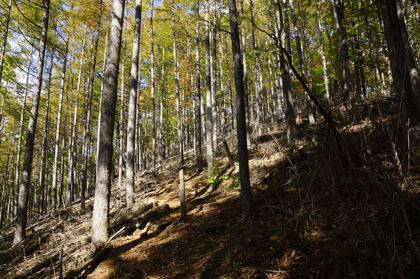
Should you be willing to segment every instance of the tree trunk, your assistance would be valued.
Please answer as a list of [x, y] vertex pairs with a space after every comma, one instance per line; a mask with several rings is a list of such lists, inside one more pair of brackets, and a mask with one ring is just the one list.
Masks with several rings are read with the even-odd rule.
[[210, 25], [209, 19], [210, 19], [209, 13], [210, 5], [208, 0], [206, 0], [205, 4], [206, 8], [205, 13], [205, 50], [206, 72], [206, 141], [207, 155], [208, 173], [210, 176], [210, 172], [213, 165], [213, 158], [212, 131], [213, 131], [212, 127], [213, 123], [212, 116], [212, 100], [211, 67], [211, 63], [210, 58], [211, 54], [210, 37], [210, 29], [209, 25]]
[[123, 42], [122, 58], [121, 71], [121, 76], [120, 99], [120, 115], [119, 119], [120, 123], [119, 128], [119, 133], [118, 137], [119, 141], [119, 149], [118, 172], [118, 188], [121, 193], [122, 191], [122, 182], [123, 170], [124, 150], [124, 120], [125, 122], [124, 112], [125, 106], [124, 108], [125, 82], [125, 63], [126, 41], [126, 36], [124, 33]]
[[7, 42], [9, 30], [10, 18], [12, 7], [12, 0], [9, 0], [9, 2], [7, 8], [8, 8], [4, 30], [3, 40], [0, 57], [0, 88], [2, 83], [3, 69], [6, 51], [7, 49]]
[[217, 34], [216, 30], [217, 24], [217, 10], [216, 1], [214, 1], [213, 24], [211, 35], [211, 83], [212, 101], [211, 99], [212, 107], [212, 150], [216, 155], [217, 149], [217, 122], [218, 124], [217, 117], [218, 110], [217, 101], [217, 83], [216, 79], [217, 73]]
[[344, 4], [343, 0], [331, 0], [332, 5], [333, 7], [334, 15], [336, 22], [336, 28], [338, 32], [338, 36], [340, 45], [340, 49], [342, 64], [342, 80], [343, 78], [342, 84], [343, 96], [345, 100], [352, 99], [352, 90], [350, 72], [349, 63], [348, 42], [347, 33], [345, 25], [344, 8]]
[[28, 125], [24, 156], [24, 161], [22, 169], [22, 174], [21, 183], [19, 191], [19, 200], [17, 212], [17, 217], [15, 225], [15, 229], [14, 244], [17, 244], [25, 238], [25, 232], [27, 220], [28, 197], [30, 184], [34, 146], [35, 134], [38, 114], [39, 102], [41, 91], [43, 74], [44, 60], [46, 48], [48, 25], [50, 0], [45, 0], [43, 4], [42, 29], [39, 48], [40, 52], [37, 67], [37, 75], [35, 83], [35, 89], [32, 101], [32, 107]]
[[[289, 68], [283, 53], [280, 51], [279, 58], [279, 67], [281, 72], [282, 86], [282, 90], [284, 105], [285, 119], [286, 117], [287, 135], [288, 143], [293, 145], [296, 131], [296, 126], [295, 111], [293, 105], [293, 98], [291, 81], [290, 72]], [[283, 20], [279, 0], [274, 0], [275, 18], [275, 26], [276, 36], [279, 43], [282, 44], [285, 39], [283, 32], [284, 27], [283, 24]]]
[[[296, 50], [298, 55], [299, 67], [302, 76], [304, 76], [308, 80], [310, 72], [306, 73], [305, 72], [304, 65], [304, 61], [301, 41], [300, 37], [300, 33], [297, 24], [297, 20], [294, 7], [293, 0], [288, 0], [291, 11], [292, 20], [293, 26], [293, 32], [295, 39], [296, 46]], [[307, 93], [304, 93], [304, 100], [308, 117], [309, 123], [311, 124], [315, 124], [315, 120], [312, 105], [309, 97]]]
[[244, 98], [243, 67], [241, 59], [241, 55], [239, 33], [238, 26], [236, 5], [235, 0], [229, 0], [230, 27], [231, 31], [232, 52], [233, 56], [234, 72], [236, 95], [236, 109], [237, 129], [238, 151], [241, 189], [242, 203], [242, 218], [244, 221], [248, 221], [252, 218], [254, 211], [254, 205], [252, 191], [250, 185], [247, 144], [246, 135], [245, 99]]
[[[96, 156], [95, 161], [96, 165], [95, 178], [98, 173], [98, 165], [99, 167], [98, 161], [99, 151], [98, 153], [99, 147], [99, 141], [101, 125], [102, 113], [102, 103], [104, 86], [105, 76], [107, 61], [108, 41], [109, 34], [110, 28], [110, 24], [108, 24], [108, 28], [107, 29], [105, 43], [104, 48], [105, 48], [104, 52], [103, 63], [103, 72], [104, 74], [101, 80], [101, 90], [100, 99], [99, 110], [97, 132]], [[96, 177], [95, 180], [96, 182]]]
[[66, 47], [64, 55], [63, 67], [60, 88], [59, 105], [57, 114], [55, 139], [54, 143], [55, 147], [54, 152], [54, 158], [52, 178], [52, 186], [53, 192], [52, 209], [54, 213], [57, 206], [57, 183], [58, 161], [59, 151], [60, 129], [61, 121], [62, 107], [63, 97], [66, 74], [68, 54], [69, 38], [66, 41]]
[[135, 193], [134, 181], [135, 169], [134, 171], [135, 153], [136, 113], [137, 113], [136, 109], [138, 89], [139, 63], [139, 49], [141, 21], [142, 4], [142, 0], [136, 0], [134, 35], [133, 42], [132, 61], [131, 66], [130, 89], [127, 130], [127, 156], [126, 179], [126, 198], [127, 208], [131, 208], [134, 203], [134, 191]]
[[195, 51], [196, 77], [196, 83], [195, 106], [195, 138], [196, 160], [196, 165], [200, 170], [203, 166], [203, 160], [202, 149], [201, 142], [202, 144], [201, 123], [201, 115], [200, 111], [201, 99], [201, 76], [200, 57], [199, 46], [200, 42], [199, 33], [199, 0], [196, 0], [195, 10], [196, 16], [196, 25], [195, 34], [196, 38]]
[[151, 64], [151, 88], [152, 122], [152, 172], [155, 173], [156, 161], [156, 137], [155, 104], [155, 90], [154, 69], [154, 33], [153, 26], [154, 4], [154, 0], [151, 0], [151, 6], [150, 25], [151, 47], [151, 56], [150, 60]]
[[50, 97], [51, 85], [53, 67], [54, 53], [54, 49], [51, 53], [50, 66], [48, 74], [47, 95], [46, 105], [45, 109], [44, 126], [42, 144], [41, 166], [40, 175], [39, 194], [38, 213], [45, 213], [47, 208], [46, 203], [47, 189], [45, 189], [45, 174], [47, 166], [47, 149], [48, 127], [49, 123], [48, 122], [48, 118]]
[[[324, 30], [323, 24], [322, 24], [320, 16], [320, 12], [317, 5], [317, 20], [319, 32], [319, 42], [321, 45], [321, 49], [320, 47], [322, 61], [323, 67], [323, 73], [325, 90], [324, 97], [327, 101], [327, 102], [331, 102], [329, 86], [328, 70], [327, 65], [327, 61], [325, 53], [324, 40], [323, 36]], [[324, 0], [322, 0], [321, 3], [324, 3]]]
[[[244, 0], [240, 0], [241, 10], [241, 30], [242, 54], [242, 58], [244, 77], [243, 84], [244, 82], [244, 92], [245, 104], [246, 122], [247, 144], [248, 148], [251, 144], [250, 129], [250, 110], [249, 97], [248, 82], [248, 78], [246, 56], [246, 42], [245, 21], [243, 3]], [[232, 115], [232, 125], [234, 121], [234, 117]], [[232, 109], [233, 107], [233, 99], [232, 101]], [[232, 127], [233, 129], [233, 124]]]
[[172, 7], [171, 14], [173, 34], [173, 49], [174, 63], [175, 85], [176, 98], [177, 122], [178, 138], [179, 172], [179, 176], [180, 184], [179, 182], [180, 194], [180, 199], [181, 215], [182, 217], [186, 216], [185, 195], [184, 171], [183, 169], [184, 161], [183, 138], [184, 136], [182, 128], [182, 117], [180, 100], [179, 87], [179, 79], [178, 66], [176, 46], [176, 40], [175, 17], [175, 2], [176, 1], [172, 0]]
[[[96, 69], [97, 53], [99, 41], [99, 36], [101, 28], [102, 18], [102, 14], [103, 13], [99, 12], [98, 23], [95, 40], [94, 47], [94, 51], [92, 67], [92, 72], [90, 76], [90, 82], [88, 86], [88, 98], [86, 106], [87, 106], [86, 119], [85, 126], [86, 124], [85, 132], [83, 138], [83, 149], [84, 149], [82, 161], [83, 161], [81, 183], [81, 212], [83, 213], [85, 210], [85, 197], [87, 189], [88, 169], [90, 138], [90, 123], [92, 102], [92, 98], [94, 87], [94, 83], [96, 75]], [[102, 8], [102, 0], [100, 0], [100, 5]]]
[[109, 224], [108, 220], [109, 212], [109, 204], [111, 184], [111, 175], [113, 163], [113, 137], [115, 118], [115, 111], [117, 94], [118, 76], [119, 70], [118, 68], [120, 57], [122, 30], [125, 0], [114, 0], [112, 18], [109, 50], [105, 75], [105, 80], [102, 101], [101, 114], [102, 116], [99, 140], [98, 159], [98, 172], [96, 179], [95, 197], [92, 222], [92, 242], [96, 245], [102, 245], [108, 240], [108, 230]]
[[420, 123], [420, 116], [418, 112], [420, 105], [420, 83], [419, 76], [412, 50], [408, 38], [406, 26], [400, 0], [380, 0], [380, 5], [386, 40], [388, 49], [388, 55], [391, 63], [392, 79], [392, 91], [397, 94], [402, 94], [403, 106], [403, 119], [406, 123], [409, 117], [417, 123]]
[[64, 118], [63, 127], [65, 128], [63, 131], [62, 148], [61, 152], [60, 173], [59, 191], [58, 196], [58, 206], [61, 207], [65, 204], [63, 202], [64, 182], [64, 178], [65, 160], [66, 140], [66, 128], [67, 120], [68, 100], [68, 92], [66, 95], [66, 107], [64, 111]]
[[34, 49], [33, 47], [29, 55], [29, 60], [26, 79], [25, 90], [24, 97], [22, 105], [22, 109], [20, 117], [20, 124], [18, 142], [18, 148], [16, 158], [17, 158], [16, 163], [16, 168], [14, 186], [14, 197], [15, 195], [13, 210], [13, 214], [15, 217], [17, 213], [17, 209], [18, 199], [17, 201], [19, 190], [19, 183], [20, 167], [21, 151], [22, 139], [24, 123], [24, 114], [25, 116], [27, 98], [29, 85], [30, 72], [32, 63], [32, 57]]

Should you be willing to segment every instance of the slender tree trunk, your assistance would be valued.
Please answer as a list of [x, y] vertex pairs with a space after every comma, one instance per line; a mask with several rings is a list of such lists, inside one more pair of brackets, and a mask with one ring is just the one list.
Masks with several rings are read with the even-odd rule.
[[[99, 167], [98, 161], [99, 151], [98, 153], [99, 147], [99, 140], [101, 125], [102, 106], [103, 92], [104, 88], [105, 76], [107, 61], [108, 41], [110, 29], [110, 24], [108, 24], [107, 33], [106, 31], [105, 47], [103, 61], [103, 71], [104, 75], [101, 80], [101, 88], [100, 101], [99, 108], [97, 132], [97, 136], [96, 155], [96, 160], [95, 158], [96, 167], [95, 176], [97, 175], [98, 171], [98, 165]], [[96, 177], [95, 180], [96, 182]]]
[[[64, 111], [64, 118], [63, 127], [65, 128], [63, 131], [62, 147], [61, 152], [60, 173], [59, 187], [58, 200], [58, 205], [59, 207], [63, 207], [64, 203], [63, 202], [64, 182], [65, 159], [66, 141], [66, 128], [67, 120], [68, 100], [68, 92], [66, 95], [66, 107]], [[67, 87], [68, 89], [68, 84]]]
[[245, 111], [243, 66], [242, 66], [240, 44], [236, 5], [235, 0], [229, 0], [230, 27], [231, 31], [232, 52], [233, 56], [234, 72], [236, 95], [236, 107], [237, 111], [236, 115], [237, 121], [238, 159], [239, 157], [240, 181], [241, 185], [242, 207], [242, 218], [244, 221], [248, 221], [252, 218], [254, 211], [254, 203], [250, 184], [247, 143], [246, 136], [246, 122]]
[[101, 127], [99, 139], [98, 160], [98, 171], [96, 179], [95, 197], [92, 222], [92, 242], [96, 245], [102, 245], [108, 240], [108, 231], [109, 223], [108, 219], [109, 213], [109, 204], [111, 184], [111, 175], [113, 164], [113, 137], [115, 118], [115, 111], [117, 94], [118, 78], [119, 69], [118, 68], [120, 57], [122, 30], [125, 0], [113, 0], [113, 8], [109, 49], [106, 68], [104, 89], [103, 92], [101, 112], [102, 118], [100, 123]]
[[53, 67], [54, 53], [54, 49], [51, 53], [50, 66], [48, 74], [47, 95], [46, 105], [45, 109], [44, 126], [42, 143], [41, 168], [40, 173], [39, 196], [38, 213], [46, 213], [46, 199], [47, 189], [45, 189], [45, 174], [47, 166], [47, 145], [49, 118], [49, 108], [51, 85]]
[[196, 38], [195, 51], [196, 77], [196, 83], [195, 106], [195, 136], [196, 162], [197, 166], [200, 170], [203, 166], [203, 160], [202, 149], [201, 142], [202, 144], [201, 124], [201, 115], [200, 111], [201, 99], [201, 75], [200, 58], [199, 43], [200, 45], [199, 30], [199, 0], [196, 0], [195, 10], [196, 16], [196, 25], [195, 34]]
[[[328, 69], [327, 65], [327, 61], [325, 53], [324, 40], [323, 36], [324, 30], [323, 24], [322, 24], [320, 16], [320, 12], [317, 5], [317, 20], [319, 32], [319, 42], [321, 46], [320, 51], [321, 51], [321, 55], [323, 67], [323, 73], [325, 90], [324, 97], [328, 102], [331, 102], [329, 86]], [[321, 3], [324, 3], [324, 0], [322, 0]]]
[[205, 16], [205, 50], [206, 72], [206, 138], [207, 158], [208, 170], [209, 176], [213, 163], [213, 159], [212, 130], [213, 132], [212, 126], [213, 122], [212, 117], [212, 107], [211, 70], [211, 62], [210, 58], [211, 54], [210, 37], [210, 31], [209, 22], [210, 18], [209, 13], [210, 6], [208, 0], [206, 0], [205, 7], [206, 5]]
[[161, 78], [161, 86], [160, 90], [157, 90], [160, 92], [159, 105], [159, 121], [158, 142], [159, 150], [158, 155], [159, 160], [157, 161], [162, 162], [162, 158], [163, 160], [165, 156], [164, 148], [165, 150], [164, 143], [164, 103], [165, 81], [165, 47], [163, 47], [162, 50], [162, 57]]
[[[248, 79], [246, 55], [246, 42], [245, 21], [243, 3], [244, 0], [240, 0], [241, 10], [241, 30], [242, 54], [242, 58], [244, 77], [244, 81], [243, 79], [244, 85], [245, 106], [246, 120], [247, 144], [248, 148], [251, 144], [250, 129], [250, 123], [251, 119], [250, 114], [251, 109], [250, 107], [249, 100]], [[233, 120], [234, 118], [232, 116], [232, 123], [233, 125]]]
[[[290, 72], [289, 68], [283, 53], [280, 51], [279, 58], [279, 67], [281, 72], [282, 84], [282, 88], [284, 104], [284, 109], [286, 121], [287, 131], [287, 138], [289, 144], [293, 144], [296, 131], [296, 124], [295, 111], [293, 107], [293, 98], [291, 81]], [[275, 17], [276, 21], [275, 26], [276, 36], [280, 44], [281, 44], [285, 41], [283, 20], [279, 0], [274, 0]]]
[[[295, 39], [296, 46], [296, 50], [298, 55], [299, 67], [301, 73], [304, 77], [308, 78], [308, 77], [310, 73], [305, 73], [302, 46], [300, 36], [300, 32], [298, 28], [294, 5], [292, 0], [288, 0], [291, 12], [292, 21], [293, 25], [293, 32]], [[314, 124], [315, 120], [311, 102], [309, 97], [307, 93], [305, 91], [304, 97], [307, 115], [308, 115], [308, 119], [310, 124]]]
[[130, 208], [134, 203], [134, 194], [135, 190], [134, 183], [134, 176], [135, 172], [134, 169], [135, 153], [136, 113], [136, 108], [138, 91], [139, 61], [139, 47], [141, 22], [142, 2], [141, 0], [136, 0], [135, 15], [135, 20], [133, 45], [130, 84], [130, 90], [128, 114], [127, 135], [127, 158], [126, 181], [126, 199], [127, 207]]
[[181, 215], [182, 217], [186, 216], [185, 195], [184, 170], [184, 160], [183, 141], [182, 120], [181, 115], [182, 117], [181, 109], [179, 91], [179, 79], [178, 66], [176, 46], [176, 40], [175, 17], [175, 2], [176, 1], [172, 0], [172, 9], [171, 16], [172, 20], [173, 38], [173, 48], [175, 80], [176, 103], [176, 107], [178, 120], [177, 119], [178, 135], [178, 139], [179, 171], [179, 176], [180, 184], [179, 182], [180, 193], [180, 197]]
[[259, 70], [260, 68], [260, 62], [259, 53], [257, 53], [257, 49], [255, 34], [255, 28], [254, 15], [253, 2], [254, 1], [250, 0], [251, 21], [252, 29], [251, 27], [252, 33], [251, 31], [252, 38], [253, 56], [255, 60], [254, 71], [254, 85], [256, 104], [256, 126], [258, 131], [258, 135], [262, 135], [262, 111], [261, 92], [262, 88], [260, 88], [259, 83], [258, 85], [260, 74], [261, 74]]
[[17, 201], [19, 190], [19, 184], [20, 166], [21, 152], [22, 140], [24, 124], [24, 114], [25, 116], [27, 98], [29, 85], [30, 70], [31, 70], [32, 63], [33, 47], [29, 55], [29, 60], [26, 79], [25, 90], [20, 118], [20, 124], [18, 140], [18, 146], [16, 158], [16, 168], [14, 186], [14, 199], [13, 214], [15, 217], [17, 213], [17, 209], [18, 199]]
[[35, 91], [33, 96], [31, 112], [28, 125], [24, 156], [24, 162], [22, 168], [22, 174], [21, 183], [19, 191], [19, 199], [15, 227], [14, 244], [21, 242], [25, 237], [25, 232], [27, 220], [28, 197], [30, 185], [30, 180], [31, 174], [35, 134], [38, 114], [39, 102], [42, 85], [43, 71], [47, 37], [49, 13], [50, 1], [48, 0], [44, 0], [43, 3], [42, 29], [41, 34], [39, 49], [40, 50], [37, 68], [37, 75], [35, 85]]
[[212, 98], [211, 102], [212, 110], [212, 150], [216, 155], [217, 149], [217, 122], [218, 124], [217, 117], [218, 110], [217, 101], [217, 83], [216, 79], [217, 73], [217, 34], [216, 30], [217, 24], [217, 10], [216, 1], [214, 1], [213, 23], [213, 27], [211, 33], [211, 54], [210, 58], [211, 62], [211, 94]]
[[222, 34], [223, 33], [219, 32], [219, 54], [220, 58], [219, 59], [220, 77], [220, 81], [221, 101], [221, 106], [222, 112], [221, 121], [221, 125], [223, 137], [227, 136], [226, 118], [226, 114], [225, 87], [224, 82], [223, 55], [223, 51]]
[[123, 140], [124, 134], [124, 109], [125, 81], [125, 63], [126, 41], [126, 35], [124, 35], [123, 40], [122, 61], [121, 72], [121, 76], [120, 99], [120, 116], [119, 120], [120, 120], [118, 140], [119, 138], [119, 153], [118, 174], [118, 188], [122, 193], [122, 184], [123, 168], [124, 150], [124, 138]]
[[69, 40], [67, 38], [66, 43], [66, 47], [64, 55], [63, 67], [60, 88], [59, 105], [57, 114], [56, 127], [55, 141], [54, 143], [55, 147], [54, 152], [54, 158], [52, 178], [53, 197], [52, 204], [52, 210], [55, 211], [57, 206], [57, 182], [58, 162], [59, 150], [60, 130], [62, 110], [62, 107], [64, 88], [66, 76], [67, 63], [68, 53]]
[[[96, 32], [92, 69], [92, 73], [90, 77], [90, 82], [88, 86], [88, 99], [86, 121], [86, 127], [84, 135], [84, 148], [82, 173], [81, 186], [81, 211], [84, 212], [85, 210], [85, 196], [88, 189], [88, 182], [87, 184], [88, 176], [88, 169], [90, 138], [90, 124], [92, 101], [92, 97], [94, 88], [94, 84], [96, 75], [96, 70], [97, 54], [99, 42], [99, 36], [101, 28], [102, 18], [102, 14], [103, 13], [99, 12], [98, 24]], [[102, 0], [100, 0], [100, 5], [102, 8]]]
[[154, 33], [153, 26], [154, 6], [154, 2], [155, 1], [151, 0], [151, 6], [150, 25], [151, 47], [151, 59], [150, 57], [151, 65], [151, 94], [152, 116], [152, 172], [155, 173], [156, 163], [156, 131], [155, 110], [155, 90], [154, 69]]

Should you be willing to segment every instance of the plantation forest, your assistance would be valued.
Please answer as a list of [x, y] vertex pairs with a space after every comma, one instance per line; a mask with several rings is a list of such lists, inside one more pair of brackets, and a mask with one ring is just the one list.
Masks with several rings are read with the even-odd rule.
[[0, 278], [150, 278], [230, 278], [420, 278], [420, 0], [9, 0], [0, 0]]

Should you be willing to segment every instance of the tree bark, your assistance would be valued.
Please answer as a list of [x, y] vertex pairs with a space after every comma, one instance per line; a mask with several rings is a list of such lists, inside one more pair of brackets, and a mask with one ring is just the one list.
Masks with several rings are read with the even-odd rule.
[[180, 101], [179, 86], [179, 76], [178, 69], [177, 52], [175, 20], [175, 2], [176, 1], [172, 0], [172, 7], [171, 14], [173, 34], [173, 45], [174, 67], [175, 82], [176, 102], [177, 117], [178, 139], [178, 149], [179, 161], [178, 159], [179, 167], [179, 176], [180, 184], [179, 182], [180, 197], [181, 217], [186, 216], [185, 195], [184, 170], [184, 161], [183, 138], [184, 136], [182, 128], [182, 117]]
[[135, 191], [134, 182], [135, 168], [134, 170], [135, 158], [135, 153], [136, 113], [137, 113], [136, 108], [138, 91], [139, 61], [139, 49], [141, 21], [142, 4], [142, 0], [136, 0], [135, 15], [134, 36], [133, 40], [132, 61], [131, 66], [130, 89], [127, 130], [127, 157], [126, 180], [126, 198], [127, 208], [130, 208], [134, 203], [134, 193]]
[[19, 201], [17, 211], [17, 216], [15, 224], [15, 229], [14, 244], [21, 242], [25, 237], [25, 232], [27, 220], [28, 198], [32, 165], [36, 127], [38, 115], [39, 101], [41, 92], [43, 75], [44, 60], [46, 49], [48, 25], [49, 16], [50, 0], [44, 0], [43, 5], [42, 28], [39, 48], [40, 52], [37, 67], [37, 75], [35, 83], [35, 91], [33, 96], [31, 112], [28, 125], [24, 156], [24, 162], [22, 168], [22, 172], [21, 183], [19, 191]]
[[199, 30], [199, 0], [196, 0], [195, 8], [196, 22], [195, 37], [196, 35], [195, 53], [196, 75], [196, 83], [195, 106], [195, 139], [196, 161], [197, 166], [200, 170], [203, 166], [203, 160], [202, 149], [201, 142], [202, 144], [201, 123], [201, 115], [200, 111], [201, 97], [201, 75], [200, 58], [199, 43], [200, 45]]
[[208, 171], [209, 175], [213, 165], [212, 132], [213, 131], [212, 126], [213, 122], [212, 117], [212, 100], [211, 67], [211, 63], [210, 58], [211, 54], [210, 37], [210, 31], [209, 22], [210, 18], [209, 13], [210, 6], [208, 0], [206, 0], [205, 5], [205, 24], [204, 22], [205, 28], [205, 50], [206, 72], [206, 139], [207, 157]]
[[340, 45], [340, 49], [342, 64], [342, 80], [343, 78], [342, 84], [343, 96], [345, 100], [351, 99], [353, 98], [352, 94], [352, 90], [350, 72], [349, 63], [348, 42], [347, 33], [345, 25], [344, 8], [344, 4], [343, 0], [331, 0], [332, 5], [335, 19], [336, 21], [336, 28], [338, 32], [339, 41]]
[[233, 56], [234, 72], [236, 95], [236, 104], [237, 114], [236, 112], [237, 126], [238, 154], [239, 162], [240, 176], [242, 203], [242, 218], [244, 221], [248, 221], [252, 218], [254, 211], [254, 203], [250, 184], [247, 143], [246, 136], [246, 122], [245, 111], [243, 67], [241, 57], [240, 43], [238, 26], [236, 5], [235, 0], [229, 0], [230, 27], [231, 31], [232, 52]]
[[7, 42], [9, 30], [10, 19], [12, 7], [12, 0], [9, 0], [7, 8], [8, 9], [6, 18], [4, 34], [3, 37], [3, 41], [0, 56], [0, 88], [2, 83], [3, 69], [6, 51], [7, 49]]
[[[98, 23], [96, 31], [96, 35], [94, 45], [94, 50], [92, 68], [92, 72], [90, 76], [90, 81], [88, 85], [88, 98], [86, 106], [87, 111], [86, 114], [85, 131], [83, 137], [83, 149], [84, 149], [82, 161], [83, 161], [81, 183], [81, 212], [83, 213], [85, 210], [85, 199], [88, 183], [87, 185], [88, 175], [88, 164], [90, 151], [90, 123], [92, 102], [92, 98], [94, 87], [94, 83], [96, 75], [96, 67], [97, 55], [99, 40], [99, 36], [101, 28], [102, 18], [102, 14], [103, 13], [99, 12]], [[102, 0], [100, 0], [100, 5], [102, 8]]]
[[32, 64], [32, 57], [34, 48], [32, 48], [30, 53], [29, 56], [29, 61], [27, 71], [25, 90], [20, 118], [20, 124], [18, 140], [17, 158], [16, 163], [16, 168], [14, 186], [14, 195], [15, 197], [13, 209], [13, 215], [16, 216], [17, 212], [17, 208], [18, 200], [17, 200], [19, 189], [19, 185], [20, 165], [21, 153], [22, 139], [24, 124], [24, 114], [25, 116], [27, 98], [29, 85], [30, 72]]
[[380, 0], [380, 6], [388, 50], [388, 55], [391, 63], [392, 79], [392, 91], [397, 94], [402, 94], [403, 106], [403, 119], [406, 124], [408, 118], [411, 118], [415, 123], [420, 123], [420, 114], [418, 113], [420, 105], [420, 83], [419, 76], [412, 50], [408, 38], [406, 26], [400, 0]]
[[154, 33], [153, 26], [154, 4], [154, 0], [151, 0], [151, 6], [150, 25], [151, 47], [151, 56], [150, 60], [151, 64], [151, 94], [152, 116], [152, 172], [155, 173], [156, 163], [156, 131], [155, 110], [155, 90], [154, 69]]
[[113, 8], [109, 48], [102, 101], [101, 113], [102, 117], [100, 125], [101, 125], [98, 154], [98, 173], [96, 177], [95, 199], [94, 204], [92, 226], [92, 242], [96, 245], [102, 245], [108, 240], [108, 230], [109, 224], [108, 220], [109, 212], [109, 203], [111, 183], [111, 178], [113, 154], [113, 137], [115, 118], [115, 112], [119, 69], [118, 68], [120, 57], [123, 17], [125, 4], [125, 0], [113, 0]]
[[62, 75], [60, 87], [60, 91], [58, 108], [56, 124], [56, 131], [54, 145], [54, 158], [52, 178], [52, 185], [53, 193], [52, 206], [52, 210], [55, 212], [57, 205], [57, 179], [58, 165], [59, 147], [61, 118], [63, 97], [66, 74], [68, 54], [69, 39], [67, 39], [65, 43], [66, 43], [66, 47], [64, 57]]
[[49, 190], [45, 188], [45, 176], [47, 165], [47, 145], [49, 118], [49, 108], [50, 98], [51, 84], [53, 67], [54, 53], [54, 49], [51, 53], [50, 62], [50, 66], [48, 74], [47, 93], [47, 97], [45, 110], [44, 125], [42, 144], [41, 166], [40, 173], [39, 191], [38, 206], [38, 213], [45, 213], [47, 209], [46, 196], [47, 198], [47, 190]]
[[126, 42], [126, 36], [124, 33], [123, 42], [122, 58], [121, 69], [121, 77], [120, 98], [120, 102], [119, 133], [118, 137], [119, 141], [119, 146], [118, 175], [118, 188], [121, 193], [122, 191], [122, 186], [123, 166], [123, 162], [125, 153], [124, 148], [124, 124], [125, 120], [124, 113], [125, 105], [124, 107], [125, 84], [125, 64]]

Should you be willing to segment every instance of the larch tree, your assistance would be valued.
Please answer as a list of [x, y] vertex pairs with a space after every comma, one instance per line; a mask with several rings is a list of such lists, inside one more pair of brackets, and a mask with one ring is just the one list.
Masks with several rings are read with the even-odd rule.
[[172, 5], [171, 14], [173, 34], [173, 48], [174, 64], [175, 86], [176, 99], [177, 121], [178, 148], [178, 152], [179, 160], [178, 158], [179, 168], [179, 183], [180, 199], [181, 215], [183, 218], [186, 214], [185, 195], [184, 170], [184, 160], [183, 137], [184, 137], [182, 129], [182, 124], [181, 109], [179, 89], [179, 74], [178, 70], [177, 49], [176, 37], [175, 18], [175, 2], [176, 1], [172, 0]]
[[47, 43], [47, 38], [50, 4], [50, 0], [43, 0], [43, 6], [42, 27], [39, 48], [39, 56], [37, 66], [37, 74], [35, 83], [35, 89], [32, 100], [32, 106], [27, 131], [25, 149], [22, 170], [21, 182], [19, 192], [19, 196], [16, 220], [15, 224], [14, 245], [20, 242], [25, 238], [25, 234], [27, 219], [27, 213], [29, 197], [29, 191], [32, 167], [33, 156], [36, 127], [38, 115], [39, 103], [41, 92], [43, 76], [44, 61]]
[[132, 55], [130, 79], [130, 89], [128, 113], [127, 134], [127, 156], [126, 179], [126, 199], [127, 207], [130, 208], [134, 203], [134, 195], [135, 189], [134, 185], [135, 163], [135, 146], [136, 122], [138, 90], [139, 64], [139, 49], [141, 25], [142, 0], [136, 0], [134, 33]]
[[248, 153], [246, 136], [246, 125], [245, 108], [243, 74], [243, 70], [238, 24], [236, 4], [235, 0], [229, 0], [229, 7], [230, 23], [231, 37], [235, 84], [236, 96], [236, 108], [237, 130], [238, 154], [241, 190], [242, 204], [242, 219], [247, 222], [253, 217], [254, 211], [254, 204], [250, 181], [248, 159]]
[[65, 48], [62, 73], [61, 78], [59, 98], [58, 109], [56, 121], [56, 130], [54, 144], [54, 156], [52, 176], [53, 199], [52, 200], [52, 210], [55, 211], [57, 206], [57, 183], [58, 167], [60, 140], [60, 129], [61, 125], [62, 109], [64, 89], [66, 76], [67, 64], [69, 44], [69, 40], [66, 38], [65, 44]]
[[109, 211], [109, 201], [111, 185], [112, 180], [111, 176], [113, 165], [113, 138], [115, 119], [115, 114], [118, 80], [120, 56], [123, 19], [125, 4], [125, 0], [114, 0], [113, 5], [110, 38], [108, 49], [108, 55], [107, 59], [103, 94], [102, 98], [101, 115], [98, 155], [98, 172], [96, 178], [95, 197], [92, 221], [92, 242], [98, 246], [103, 245], [108, 239], [108, 233], [109, 223], [108, 219]]
[[202, 141], [201, 128], [201, 115], [200, 111], [201, 97], [201, 77], [200, 54], [200, 49], [199, 44], [200, 46], [199, 27], [199, 4], [200, 6], [199, 0], [196, 0], [195, 7], [195, 17], [196, 21], [195, 30], [195, 53], [196, 75], [196, 83], [195, 106], [194, 111], [196, 116], [194, 117], [195, 121], [194, 126], [195, 124], [195, 141], [196, 163], [197, 166], [200, 170], [203, 166], [203, 159], [201, 141]]

